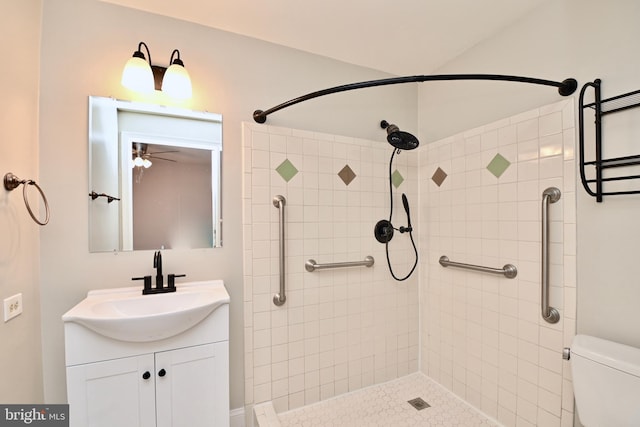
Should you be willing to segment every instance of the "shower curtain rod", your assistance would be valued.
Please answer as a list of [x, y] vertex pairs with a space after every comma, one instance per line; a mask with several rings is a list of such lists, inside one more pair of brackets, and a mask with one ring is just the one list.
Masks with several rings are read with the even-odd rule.
[[547, 80], [520, 76], [489, 74], [445, 74], [441, 75], [421, 75], [390, 78], [360, 82], [343, 85], [325, 89], [307, 94], [290, 100], [266, 110], [254, 110], [253, 117], [256, 123], [265, 123], [268, 115], [295, 104], [318, 97], [330, 94], [352, 90], [378, 86], [406, 83], [432, 81], [463, 80], [484, 80], [507, 81], [518, 82], [558, 87], [559, 94], [563, 96], [568, 96], [575, 92], [577, 85], [577, 81], [571, 77], [561, 82]]

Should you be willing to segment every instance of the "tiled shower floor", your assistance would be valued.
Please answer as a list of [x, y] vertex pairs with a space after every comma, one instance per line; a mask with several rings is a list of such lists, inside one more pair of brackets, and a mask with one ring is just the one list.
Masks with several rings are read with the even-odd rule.
[[[377, 426], [392, 427], [410, 426], [431, 427], [457, 426], [455, 427], [498, 426], [494, 421], [490, 420], [436, 383], [420, 373], [416, 373], [385, 383], [376, 385], [331, 399], [293, 410], [278, 414], [281, 427], [371, 427]], [[418, 411], [407, 402], [419, 396], [431, 406]]]

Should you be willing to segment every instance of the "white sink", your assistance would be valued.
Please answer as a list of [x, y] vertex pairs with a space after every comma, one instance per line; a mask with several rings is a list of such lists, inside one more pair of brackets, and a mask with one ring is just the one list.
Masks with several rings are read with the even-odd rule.
[[229, 303], [230, 298], [221, 280], [206, 281], [177, 284], [175, 292], [159, 294], [142, 295], [142, 287], [130, 287], [89, 291], [87, 297], [62, 316], [63, 322], [73, 322], [84, 326], [101, 335], [122, 341], [137, 342], [156, 341], [171, 337], [187, 330], [199, 323], [220, 306]]

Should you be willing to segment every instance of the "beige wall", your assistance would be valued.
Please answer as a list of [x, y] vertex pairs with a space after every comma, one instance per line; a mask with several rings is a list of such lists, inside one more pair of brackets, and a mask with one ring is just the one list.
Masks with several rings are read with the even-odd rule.
[[[25, 207], [21, 187], [11, 193], [0, 189], [0, 300], [18, 293], [23, 293], [23, 314], [6, 323], [0, 321], [0, 328], [2, 379], [0, 383], [0, 403], [37, 403], [42, 401], [42, 373], [40, 333], [39, 252], [39, 226], [31, 219]], [[2, 91], [3, 101], [0, 110], [0, 175], [11, 172], [23, 179], [33, 179], [39, 182], [38, 169], [38, 84], [39, 70], [41, 0], [10, 0], [3, 2], [0, 18], [0, 39], [4, 40], [3, 49], [7, 64], [0, 69], [0, 79], [3, 83]], [[50, 189], [43, 184], [45, 191]]]
[[[43, 22], [40, 140], [41, 180], [46, 186], [52, 207], [52, 223], [41, 232], [41, 247], [43, 312], [44, 389], [47, 402], [66, 401], [64, 364], [62, 314], [83, 298], [90, 289], [131, 285], [131, 277], [152, 272], [152, 252], [89, 254], [87, 237], [87, 96], [92, 95], [130, 99], [139, 98], [119, 86], [121, 68], [142, 39], [149, 45], [154, 64], [166, 65], [172, 49], [179, 48], [194, 85], [194, 99], [185, 106], [223, 114], [223, 192], [224, 248], [216, 249], [166, 251], [163, 259], [166, 272], [186, 273], [190, 279], [223, 278], [231, 296], [231, 407], [243, 407], [243, 298], [241, 202], [241, 121], [250, 121], [252, 112], [258, 108], [264, 109], [299, 95], [338, 84], [387, 77], [381, 73], [193, 24], [91, 0], [59, 0], [44, 3]], [[335, 95], [296, 106], [269, 117], [269, 123], [354, 136], [381, 139], [379, 121], [384, 118], [395, 121], [408, 128], [416, 127], [417, 91], [413, 84]]]
[[[550, 2], [538, 11], [463, 55], [438, 71], [443, 72], [494, 72], [526, 75], [557, 80], [573, 77], [579, 80], [579, 86], [596, 78], [603, 79], [603, 98], [639, 89], [640, 60], [637, 54], [637, 41], [640, 37], [637, 19], [640, 14], [640, 3], [633, 0], [595, 1], [562, 0]], [[640, 284], [637, 268], [637, 243], [640, 232], [640, 195], [606, 197], [600, 205], [583, 190], [578, 180], [577, 198], [577, 328], [580, 332], [640, 347], [640, 336], [637, 332], [640, 314], [637, 308], [640, 300]], [[420, 113], [422, 137], [435, 139], [558, 99], [554, 89], [541, 87], [526, 87], [509, 83], [477, 84], [421, 86]], [[638, 154], [639, 115], [640, 109], [623, 113], [617, 127], [604, 127], [603, 138], [605, 153]], [[605, 118], [605, 122], [612, 123], [613, 119]]]

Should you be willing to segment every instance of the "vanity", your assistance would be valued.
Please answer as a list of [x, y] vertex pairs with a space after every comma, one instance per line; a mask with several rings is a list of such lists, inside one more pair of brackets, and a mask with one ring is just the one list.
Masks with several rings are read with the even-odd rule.
[[180, 283], [175, 292], [160, 294], [142, 295], [142, 286], [90, 291], [85, 299], [62, 316], [64, 322], [68, 403], [70, 407], [70, 422], [72, 427], [102, 426], [113, 427], [229, 426], [229, 296], [221, 280]]

